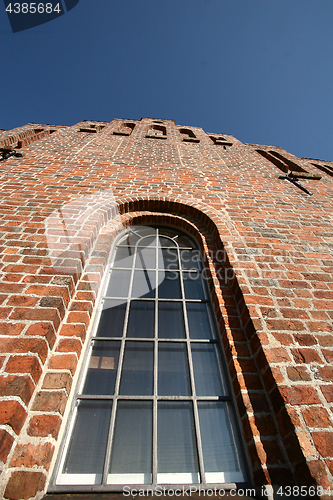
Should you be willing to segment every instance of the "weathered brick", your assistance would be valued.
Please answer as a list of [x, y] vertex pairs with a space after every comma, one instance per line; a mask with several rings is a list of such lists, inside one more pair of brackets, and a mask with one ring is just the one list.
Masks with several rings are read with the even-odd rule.
[[290, 357], [287, 351], [283, 348], [265, 348], [264, 351], [266, 358], [269, 363], [290, 362]]
[[73, 354], [61, 354], [57, 355], [53, 355], [50, 359], [49, 364], [49, 368], [52, 369], [59, 369], [70, 370], [72, 374], [74, 374], [76, 369], [77, 363], [77, 357]]
[[317, 407], [312, 406], [311, 408], [303, 409], [302, 413], [306, 423], [309, 427], [324, 428], [331, 427], [332, 423], [329, 418], [328, 412], [325, 408]]
[[317, 352], [313, 349], [307, 348], [303, 348], [305, 349], [291, 349], [292, 354], [294, 358], [295, 362], [299, 364], [304, 363], [310, 364], [311, 363], [323, 363]]
[[36, 437], [46, 437], [50, 435], [54, 438], [58, 436], [61, 424], [61, 418], [56, 415], [49, 415], [46, 414], [42, 415], [36, 415], [31, 418], [27, 431], [28, 435]]
[[285, 387], [281, 386], [280, 389], [281, 394], [285, 402], [294, 405], [299, 405], [320, 403], [318, 396], [315, 391], [310, 385], [305, 386]]
[[333, 367], [325, 366], [323, 367], [318, 367], [318, 370], [320, 375], [323, 380], [329, 382], [333, 380]]
[[76, 324], [72, 323], [68, 324], [64, 324], [61, 329], [59, 334], [68, 337], [72, 336], [79, 337], [80, 337], [82, 341], [84, 341], [86, 336], [86, 328], [84, 324]]
[[6, 430], [2, 429], [0, 429], [0, 461], [4, 462], [5, 463], [12, 446], [14, 439]]
[[69, 313], [67, 321], [69, 323], [81, 323], [85, 324], [86, 327], [88, 327], [90, 320], [89, 314], [86, 312], [78, 312], [74, 311]]
[[4, 495], [5, 499], [14, 500], [26, 500], [36, 496], [37, 492], [44, 490], [46, 479], [45, 475], [41, 472], [14, 471], [11, 475], [6, 487]]
[[315, 345], [317, 342], [314, 336], [313, 336], [309, 334], [301, 333], [303, 334], [294, 334], [293, 337], [298, 344], [304, 346], [306, 346]]
[[69, 393], [71, 388], [72, 381], [72, 377], [67, 373], [59, 372], [55, 373], [51, 372], [46, 374], [43, 383], [42, 389], [66, 389], [67, 393]]
[[40, 357], [44, 363], [48, 352], [47, 344], [43, 339], [27, 338], [12, 338], [8, 339], [3, 337], [0, 341], [0, 352], [5, 353], [26, 353], [30, 352], [37, 353]]
[[320, 387], [324, 395], [324, 396], [328, 402], [333, 402], [333, 387], [330, 383], [330, 385], [321, 385], [321, 387]]
[[59, 327], [60, 321], [59, 315], [57, 309], [36, 309], [30, 308], [16, 307], [10, 316], [10, 319], [15, 320], [20, 320], [43, 321], [52, 321], [56, 330]]
[[311, 435], [314, 441], [315, 445], [321, 456], [325, 458], [328, 457], [328, 458], [332, 456], [333, 444], [333, 434], [329, 432], [311, 432]]
[[6, 373], [30, 373], [36, 385], [42, 373], [42, 369], [38, 360], [36, 356], [29, 356], [23, 355], [25, 356], [14, 356], [9, 359], [6, 365]]
[[333, 363], [333, 348], [332, 350], [328, 349], [322, 349], [322, 353], [327, 361], [329, 363]]
[[56, 351], [59, 352], [68, 352], [75, 353], [79, 356], [81, 352], [82, 348], [82, 344], [80, 339], [70, 338], [60, 338]]
[[7, 304], [13, 306], [17, 306], [34, 307], [38, 301], [38, 299], [36, 298], [24, 296], [17, 296], [17, 295], [9, 298]]
[[68, 304], [70, 297], [68, 290], [68, 288], [63, 286], [56, 286], [30, 285], [26, 291], [26, 294], [36, 295], [46, 297], [44, 296], [57, 297], [62, 297], [65, 303], [65, 305], [69, 305]]
[[44, 322], [39, 322], [32, 325], [27, 329], [26, 334], [28, 336], [38, 336], [45, 337], [47, 341], [50, 348], [53, 348], [56, 338], [54, 327], [52, 323]]
[[21, 323], [13, 323], [8, 322], [4, 323], [0, 323], [0, 335], [19, 335], [24, 329], [26, 325]]
[[49, 469], [54, 450], [54, 446], [50, 443], [46, 443], [43, 445], [34, 445], [30, 444], [22, 445], [17, 445], [12, 456], [10, 464], [11, 467], [22, 467], [31, 468], [36, 465], [44, 468], [47, 470]]
[[295, 366], [293, 367], [287, 367], [287, 373], [290, 380], [295, 381], [307, 381], [311, 380], [311, 376], [308, 371], [306, 367], [302, 366]]
[[24, 423], [27, 416], [27, 413], [18, 401], [11, 400], [7, 401], [3, 400], [4, 401], [0, 401], [0, 423], [3, 425], [9, 424], [18, 435]]
[[67, 401], [67, 397], [63, 391], [39, 391], [36, 395], [32, 408], [34, 411], [53, 412], [58, 412], [62, 415], [64, 412]]
[[0, 376], [0, 396], [16, 396], [20, 397], [25, 404], [28, 404], [32, 396], [34, 389], [34, 385], [30, 377], [26, 376], [19, 376], [10, 375], [6, 376]]

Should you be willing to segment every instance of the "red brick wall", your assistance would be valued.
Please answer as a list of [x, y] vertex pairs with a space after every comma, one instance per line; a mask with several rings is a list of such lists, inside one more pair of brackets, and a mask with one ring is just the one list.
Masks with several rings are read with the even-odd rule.
[[[167, 139], [150, 138], [153, 119], [141, 119], [132, 130], [119, 119], [110, 123], [82, 122], [72, 127], [55, 127], [32, 124], [0, 134], [0, 145], [21, 146], [22, 159], [13, 157], [0, 162], [2, 196], [0, 326], [0, 495], [9, 500], [43, 496], [56, 454], [67, 404], [73, 387], [100, 283], [103, 277], [113, 239], [120, 229], [114, 217], [114, 201], [104, 204], [104, 197], [113, 192], [123, 224], [171, 224], [190, 232], [197, 239], [205, 253], [212, 298], [220, 330], [255, 484], [315, 484], [333, 488], [332, 375], [333, 348], [332, 177], [328, 173], [333, 163], [295, 158], [280, 148], [243, 144], [230, 135], [224, 135], [227, 145], [217, 144], [200, 128], [190, 127], [199, 143], [182, 141], [186, 136], [173, 121], [163, 121], [167, 134]], [[278, 178], [284, 172], [259, 153], [257, 149], [277, 152], [310, 174], [323, 176], [320, 180], [305, 179], [300, 182], [314, 195], [310, 196], [291, 183]], [[83, 221], [77, 219], [78, 206], [94, 199], [100, 202]], [[64, 234], [56, 221], [71, 201]]]

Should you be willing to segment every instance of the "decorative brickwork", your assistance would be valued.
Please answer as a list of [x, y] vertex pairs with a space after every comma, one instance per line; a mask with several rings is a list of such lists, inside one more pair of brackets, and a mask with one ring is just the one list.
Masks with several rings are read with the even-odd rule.
[[[144, 118], [140, 121], [81, 122], [72, 127], [56, 127], [33, 124], [7, 132], [0, 132], [0, 146], [20, 147], [23, 158], [11, 157], [1, 162], [2, 205], [0, 307], [0, 496], [6, 499], [42, 498], [47, 489], [62, 435], [66, 430], [67, 413], [91, 330], [95, 303], [107, 265], [113, 241], [125, 226], [139, 224], [171, 225], [191, 234], [202, 250], [209, 286], [222, 341], [254, 485], [317, 485], [333, 489], [333, 344], [332, 179], [333, 163], [296, 158], [277, 147], [243, 144], [231, 135], [207, 134], [200, 128], [179, 127], [172, 121]], [[300, 181], [313, 195], [309, 195], [291, 183], [279, 178], [282, 169], [286, 174], [289, 166], [294, 172], [307, 173]], [[80, 220], [80, 209], [91, 207]]]

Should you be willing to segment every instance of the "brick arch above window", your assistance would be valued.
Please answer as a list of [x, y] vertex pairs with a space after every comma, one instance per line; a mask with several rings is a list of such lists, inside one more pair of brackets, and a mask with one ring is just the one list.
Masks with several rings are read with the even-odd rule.
[[[262, 323], [242, 292], [246, 293], [246, 286], [233, 275], [227, 284], [218, 275], [218, 262], [211, 256], [224, 249], [222, 240], [228, 233], [221, 213], [195, 200], [185, 203], [179, 198], [157, 197], [153, 200], [128, 198], [116, 200], [123, 226], [142, 224], [168, 225], [179, 228], [194, 237], [205, 256], [212, 300], [226, 354], [228, 366], [251, 459], [253, 463], [257, 484], [274, 481], [277, 466], [287, 478], [292, 478], [285, 450], [281, 452], [278, 425], [274, 415], [278, 416], [281, 433], [287, 433], [287, 439], [293, 439], [293, 456], [299, 457], [299, 474], [310, 475], [298, 443], [293, 424], [293, 409], [284, 403], [277, 383], [275, 367], [271, 368], [267, 356], [268, 350], [274, 357], [275, 349], [269, 345], [262, 330]], [[120, 229], [114, 226], [112, 220], [112, 205], [94, 213], [95, 223], [82, 241], [82, 249], [85, 244], [93, 251], [87, 250], [83, 274], [78, 273], [73, 279], [76, 289], [71, 285], [69, 289], [71, 300], [67, 308], [67, 315], [55, 337], [57, 341], [51, 351], [45, 373], [31, 406], [26, 426], [33, 445], [37, 437], [45, 448], [54, 447], [54, 441], [45, 432], [47, 422], [50, 430], [51, 421], [57, 420], [56, 438], [68, 396], [71, 382], [75, 374], [82, 347], [89, 328], [92, 309], [111, 246]], [[19, 435], [13, 446], [17, 446], [16, 456], [20, 452], [22, 445], [26, 446], [27, 438], [26, 434], [21, 442]], [[262, 461], [262, 456], [272, 457], [272, 449], [277, 460], [273, 463]], [[32, 465], [24, 473], [32, 476], [36, 474]], [[62, 389], [53, 385], [59, 380], [67, 385]], [[45, 464], [48, 469], [52, 457], [50, 453]], [[47, 285], [43, 285], [43, 295], [51, 295], [47, 291]], [[230, 268], [227, 253], [224, 265]], [[59, 276], [59, 283], [65, 283], [64, 278]], [[253, 435], [257, 435], [259, 439], [253, 442]], [[12, 465], [5, 470], [10, 474]], [[34, 290], [42, 287], [35, 285]]]
[[[275, 382], [267, 359], [260, 344], [265, 344], [265, 339], [260, 332], [258, 321], [250, 314], [235, 275], [227, 284], [218, 272], [220, 264], [217, 252], [223, 252], [221, 234], [212, 218], [198, 208], [180, 202], [161, 199], [153, 200], [124, 200], [118, 204], [123, 226], [140, 225], [159, 225], [179, 228], [193, 237], [197, 242], [203, 254], [212, 301], [222, 341], [225, 348], [227, 364], [242, 422], [250, 456], [255, 466], [255, 473], [260, 484], [260, 478], [264, 473], [267, 481], [273, 480], [275, 467], [267, 461], [263, 470], [261, 458], [263, 449], [268, 457], [273, 445], [280, 465], [287, 475], [291, 466], [285, 460], [281, 445], [277, 423], [273, 417], [272, 404], [269, 393], [274, 395], [274, 412], [283, 414], [285, 421], [291, 421]], [[100, 252], [100, 270], [97, 274], [93, 255], [86, 267], [87, 274], [83, 276], [77, 288], [79, 294], [81, 290], [97, 290], [113, 242], [119, 233], [115, 233], [111, 223], [102, 228], [95, 245], [95, 251]], [[67, 328], [62, 335], [71, 335], [69, 332], [73, 325], [66, 323], [63, 328]], [[263, 436], [254, 445], [252, 431]], [[270, 436], [267, 440], [267, 419], [270, 423]], [[224, 265], [228, 265], [228, 255], [222, 254], [226, 257]], [[265, 379], [260, 378], [262, 372], [266, 372]], [[255, 359], [257, 359], [260, 370], [256, 367]], [[269, 379], [269, 391], [265, 386]], [[54, 352], [55, 356], [59, 358], [59, 352]], [[74, 298], [73, 304], [80, 302]], [[55, 366], [51, 358], [50, 366]], [[78, 314], [74, 311], [69, 314]], [[68, 323], [73, 321], [69, 318]]]

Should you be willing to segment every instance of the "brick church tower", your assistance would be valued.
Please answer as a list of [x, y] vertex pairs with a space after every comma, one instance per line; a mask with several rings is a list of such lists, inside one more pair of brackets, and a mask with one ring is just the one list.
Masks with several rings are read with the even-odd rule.
[[1, 205], [0, 376], [0, 497], [9, 500], [29, 499], [98, 498], [99, 494], [128, 492], [163, 487], [225, 491], [246, 490], [242, 497], [254, 497], [275, 498], [328, 498], [333, 488], [333, 246], [332, 208], [333, 162], [297, 158], [278, 147], [244, 144], [231, 135], [204, 132], [201, 128], [176, 125], [174, 121], [143, 118], [139, 120], [83, 121], [71, 127], [32, 124], [0, 133]]

